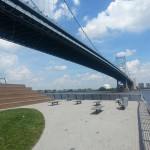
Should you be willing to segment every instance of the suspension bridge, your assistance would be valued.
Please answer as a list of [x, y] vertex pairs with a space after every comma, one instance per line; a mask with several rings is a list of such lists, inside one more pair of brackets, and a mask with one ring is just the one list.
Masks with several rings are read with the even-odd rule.
[[[23, 46], [43, 52], [58, 57], [71, 61], [103, 73], [114, 78], [118, 81], [131, 88], [134, 82], [122, 71], [117, 67], [102, 56], [91, 41], [82, 28], [76, 18], [72, 10], [65, 1], [62, 2], [57, 10], [54, 1], [42, 0], [44, 1], [38, 0], [0, 0], [0, 38], [19, 44]], [[62, 19], [64, 16], [64, 20]]]

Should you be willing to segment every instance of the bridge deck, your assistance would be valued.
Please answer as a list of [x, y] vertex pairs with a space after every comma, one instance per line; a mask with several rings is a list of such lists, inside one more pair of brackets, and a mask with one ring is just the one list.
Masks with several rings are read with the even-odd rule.
[[46, 120], [46, 124], [44, 132], [41, 138], [37, 144], [32, 150], [37, 150], [42, 149], [47, 150], [51, 149], [58, 150], [72, 150], [70, 149], [79, 150], [97, 150], [101, 149], [106, 150], [110, 149], [113, 150], [140, 150], [139, 140], [138, 119], [137, 110], [138, 106], [138, 102], [134, 101], [129, 101], [128, 107], [124, 110], [118, 110], [118, 104], [113, 101], [102, 101], [102, 105], [104, 105], [103, 111], [97, 115], [92, 114], [91, 108], [93, 107], [93, 101], [83, 101], [83, 105], [74, 105], [74, 102], [61, 101], [61, 104], [56, 107], [48, 106], [48, 103], [38, 104], [29, 106], [27, 107], [39, 109], [43, 113]]

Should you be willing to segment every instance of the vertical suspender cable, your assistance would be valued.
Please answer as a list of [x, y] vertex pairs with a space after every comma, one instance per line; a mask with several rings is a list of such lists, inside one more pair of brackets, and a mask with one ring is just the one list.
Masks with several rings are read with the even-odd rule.
[[87, 35], [84, 31], [83, 29], [77, 20], [75, 16], [67, 3], [66, 0], [64, 0], [64, 2], [68, 8], [76, 22], [80, 28], [83, 33], [84, 33], [86, 37], [93, 47], [98, 53], [99, 54], [101, 55], [94, 45], [91, 41]]

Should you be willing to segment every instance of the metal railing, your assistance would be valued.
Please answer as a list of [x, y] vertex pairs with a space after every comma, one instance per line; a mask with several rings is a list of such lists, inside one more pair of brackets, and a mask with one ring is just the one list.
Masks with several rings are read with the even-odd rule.
[[64, 94], [60, 93], [48, 93], [45, 95], [47, 95], [54, 99], [59, 99], [64, 100], [68, 98], [76, 100], [78, 99], [87, 100], [115, 100], [119, 98], [128, 97], [128, 100], [131, 101], [139, 101], [141, 100], [141, 96], [140, 94], [136, 94], [122, 93], [99, 93], [101, 94], [93, 93], [95, 94], [91, 93], [86, 93], [82, 94], [74, 93], [76, 94], [72, 93], [65, 93], [67, 94], [63, 93]]
[[[4, 78], [0, 78], [0, 84], [7, 84], [6, 79]], [[3, 82], [2, 83], [2, 81], [3, 81]]]

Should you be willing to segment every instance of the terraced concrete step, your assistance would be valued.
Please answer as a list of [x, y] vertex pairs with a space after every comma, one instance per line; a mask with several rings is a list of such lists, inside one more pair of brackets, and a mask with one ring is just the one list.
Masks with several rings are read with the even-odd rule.
[[[21, 90], [17, 91], [0, 91], [0, 96], [3, 95], [9, 94], [7, 95], [12, 94], [27, 94], [34, 93], [38, 93], [37, 91], [29, 90]], [[39, 94], [40, 94], [41, 93], [39, 93]]]
[[51, 98], [43, 94], [36, 92], [38, 91], [31, 90], [33, 89], [29, 87], [25, 87], [25, 85], [19, 84], [21, 85], [13, 84], [0, 84], [0, 109], [7, 108], [15, 107], [20, 106], [32, 104], [44, 102], [53, 100]]
[[8, 87], [16, 87], [25, 88], [25, 85], [21, 84], [0, 84], [0, 87], [6, 88], [5, 87], [7, 88]]
[[52, 99], [44, 95], [38, 96], [29, 96], [31, 95], [22, 97], [10, 98], [12, 97], [0, 99], [0, 104], [4, 103], [8, 103], [22, 101], [27, 101], [39, 99], [47, 99], [51, 100]]
[[47, 95], [43, 95], [38, 93], [30, 92], [32, 93], [15, 93], [7, 94], [9, 93], [1, 94], [0, 95], [0, 100], [3, 99], [7, 99], [12, 98], [10, 99], [14, 98], [23, 97], [34, 96], [32, 97], [36, 96], [35, 97], [41, 96], [45, 96]]
[[32, 88], [28, 87], [24, 88], [16, 87], [7, 87], [3, 88], [5, 87], [0, 87], [0, 92], [7, 91], [17, 91], [28, 90], [32, 90]]
[[36, 99], [36, 100], [22, 101], [9, 103], [5, 103], [1, 104], [0, 102], [0, 109], [3, 109], [17, 107], [26, 105], [30, 105], [33, 104], [47, 102], [51, 100], [47, 99]]

